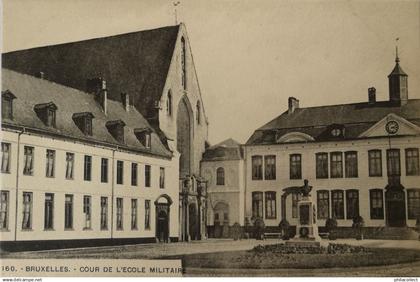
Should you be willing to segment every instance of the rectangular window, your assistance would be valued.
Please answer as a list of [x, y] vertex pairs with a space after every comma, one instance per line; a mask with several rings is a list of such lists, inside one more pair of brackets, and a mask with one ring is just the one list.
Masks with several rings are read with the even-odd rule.
[[264, 156], [265, 166], [265, 179], [268, 180], [275, 180], [276, 178], [276, 156], [272, 155], [268, 155], [270, 156]]
[[343, 176], [343, 167], [342, 152], [332, 152], [330, 155], [331, 161], [330, 166], [331, 164], [331, 178], [342, 178]]
[[44, 229], [46, 230], [53, 229], [53, 222], [54, 202], [54, 194], [50, 193], [46, 193], [45, 196], [44, 215]]
[[325, 190], [319, 190], [321, 191], [317, 191], [317, 209], [318, 215], [317, 213], [318, 219], [325, 219], [329, 218], [329, 191]]
[[150, 229], [150, 208], [151, 210], [150, 204], [150, 200], [145, 200], [145, 229]]
[[123, 161], [119, 161], [118, 159], [117, 164], [117, 184], [123, 184], [123, 168], [124, 164]]
[[73, 227], [73, 195], [67, 195], [66, 193], [65, 198], [65, 229], [72, 229]]
[[13, 98], [9, 97], [4, 97], [3, 95], [2, 100], [2, 118], [4, 119], [8, 119], [12, 120], [13, 118]]
[[371, 150], [368, 152], [369, 158], [369, 176], [375, 177], [376, 176], [382, 176], [382, 157], [381, 150]]
[[359, 216], [359, 191], [357, 190], [351, 189], [353, 190], [347, 190], [346, 193], [346, 215], [347, 219], [352, 219], [358, 216]]
[[370, 215], [371, 219], [384, 219], [383, 199], [383, 191], [380, 189], [374, 189], [370, 190]]
[[387, 152], [387, 168], [388, 176], [399, 176], [401, 175], [400, 166], [400, 150], [398, 149], [388, 149]]
[[87, 181], [91, 181], [92, 162], [92, 157], [88, 155], [85, 155], [84, 158], [84, 180]]
[[262, 174], [262, 156], [252, 156], [252, 180], [262, 180]]
[[418, 175], [420, 174], [419, 171], [419, 149], [415, 148], [409, 148], [405, 150], [406, 162], [406, 174], [407, 176]]
[[66, 155], [66, 179], [73, 179], [74, 163], [74, 153], [71, 153], [67, 152]]
[[344, 194], [342, 190], [333, 190], [332, 192], [331, 190], [332, 206], [332, 217], [338, 219], [344, 219]]
[[101, 197], [100, 204], [101, 209], [100, 213], [101, 219], [101, 230], [107, 230], [108, 228], [108, 198], [106, 197]]
[[83, 205], [83, 211], [85, 220], [85, 224], [84, 229], [91, 229], [91, 196], [84, 196]]
[[293, 193], [291, 194], [292, 198], [292, 218], [298, 218], [298, 203], [301, 199], [301, 194], [299, 193]]
[[316, 156], [316, 178], [328, 178], [328, 153], [317, 153]]
[[7, 191], [1, 191], [0, 196], [0, 230], [8, 230], [9, 218], [9, 192]]
[[301, 161], [301, 154], [291, 154], [290, 157], [290, 179], [300, 179], [302, 178]]
[[164, 167], [160, 167], [160, 173], [159, 182], [159, 186], [161, 189], [165, 188], [165, 169]]
[[132, 199], [131, 202], [131, 228], [132, 230], [136, 230], [138, 228], [137, 219], [137, 199]]
[[116, 229], [119, 230], [123, 230], [123, 198], [116, 198]]
[[357, 152], [355, 151], [348, 151], [350, 152], [345, 152], [345, 176], [348, 178], [358, 177], [358, 163]]
[[150, 187], [151, 185], [151, 166], [149, 165], [145, 165], [145, 187]]
[[2, 155], [1, 160], [1, 172], [4, 173], [9, 173], [10, 171], [10, 155], [11, 149], [10, 151], [11, 145], [12, 144], [2, 142], [1, 145], [1, 151]]
[[33, 196], [32, 192], [23, 192], [23, 210], [22, 229], [24, 230], [28, 230], [32, 229], [32, 208]]
[[108, 159], [106, 158], [101, 158], [101, 183], [107, 183], [108, 181]]
[[46, 150], [46, 177], [54, 177], [55, 163], [55, 151], [53, 150]]
[[420, 217], [420, 189], [408, 189], [407, 192], [408, 215], [408, 219], [416, 219]]
[[136, 163], [132, 163], [131, 166], [131, 185], [133, 186], [137, 186], [138, 184], [138, 164]]
[[252, 192], [252, 210], [253, 218], [263, 218], [263, 192]]
[[24, 169], [23, 174], [28, 175], [33, 175], [33, 171], [34, 153], [34, 147], [25, 146], [24, 149]]
[[51, 109], [48, 109], [47, 112], [47, 125], [49, 126], [56, 127], [56, 114], [55, 110]]
[[271, 192], [265, 192], [265, 207], [266, 219], [276, 219], [276, 192], [269, 191]]

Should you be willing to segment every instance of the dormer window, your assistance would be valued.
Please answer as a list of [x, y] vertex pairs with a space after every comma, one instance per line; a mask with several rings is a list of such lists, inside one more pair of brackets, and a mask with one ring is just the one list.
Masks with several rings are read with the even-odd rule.
[[334, 124], [330, 126], [330, 132], [329, 132], [331, 137], [336, 138], [344, 137], [345, 131], [345, 129], [343, 125], [338, 124]]
[[124, 126], [126, 125], [124, 121], [120, 120], [115, 120], [113, 121], [108, 121], [106, 124], [106, 126], [111, 135], [120, 143], [124, 143]]
[[13, 118], [13, 101], [16, 97], [13, 93], [8, 90], [4, 91], [2, 91], [2, 119], [8, 119], [12, 120]]
[[39, 104], [35, 105], [34, 109], [39, 118], [41, 119], [46, 126], [52, 127], [56, 127], [56, 114], [57, 106], [52, 102], [47, 103]]
[[149, 128], [138, 128], [133, 131], [138, 139], [145, 148], [150, 149], [151, 147], [151, 136], [152, 130]]
[[83, 112], [79, 113], [76, 113], [72, 115], [73, 120], [77, 126], [85, 135], [92, 136], [92, 120], [94, 117], [94, 115], [92, 113], [88, 112]]

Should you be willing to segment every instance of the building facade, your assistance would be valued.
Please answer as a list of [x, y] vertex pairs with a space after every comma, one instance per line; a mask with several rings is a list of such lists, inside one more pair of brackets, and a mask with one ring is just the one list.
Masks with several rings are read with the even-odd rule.
[[187, 32], [184, 23], [179, 25], [94, 39], [17, 51], [3, 54], [3, 67], [25, 74], [42, 77], [50, 81], [90, 93], [96, 91], [87, 80], [91, 81], [100, 78], [107, 82], [107, 97], [111, 100], [133, 105], [146, 120], [167, 150], [179, 153], [179, 177], [178, 181], [180, 197], [177, 203], [181, 211], [179, 215], [180, 227], [178, 236], [180, 240], [200, 239], [205, 237], [205, 217], [206, 201], [205, 184], [200, 176], [200, 160], [206, 145], [208, 133], [208, 123], [199, 85]]

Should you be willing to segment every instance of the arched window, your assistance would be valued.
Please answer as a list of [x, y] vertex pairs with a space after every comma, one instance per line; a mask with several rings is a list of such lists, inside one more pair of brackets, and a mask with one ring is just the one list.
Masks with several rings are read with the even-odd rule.
[[187, 89], [186, 84], [186, 47], [185, 40], [182, 36], [181, 41], [181, 65], [182, 73], [181, 75], [182, 81], [181, 80], [183, 88], [185, 90]]
[[216, 172], [217, 176], [217, 180], [216, 185], [225, 185], [225, 173], [224, 168], [220, 167], [219, 167]]
[[201, 124], [201, 108], [200, 103], [198, 100], [196, 107], [196, 116], [197, 124]]
[[168, 91], [167, 100], [167, 113], [170, 117], [172, 114], [172, 95], [170, 90]]

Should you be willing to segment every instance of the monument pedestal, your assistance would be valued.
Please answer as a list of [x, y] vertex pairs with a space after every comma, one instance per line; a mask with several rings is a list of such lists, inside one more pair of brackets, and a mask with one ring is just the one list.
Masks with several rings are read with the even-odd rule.
[[318, 228], [316, 222], [316, 207], [311, 198], [310, 195], [305, 195], [298, 203], [298, 223], [296, 229], [296, 233], [295, 237], [291, 240], [291, 244], [299, 243], [313, 245], [314, 243], [319, 246], [319, 243], [321, 239], [318, 234]]

